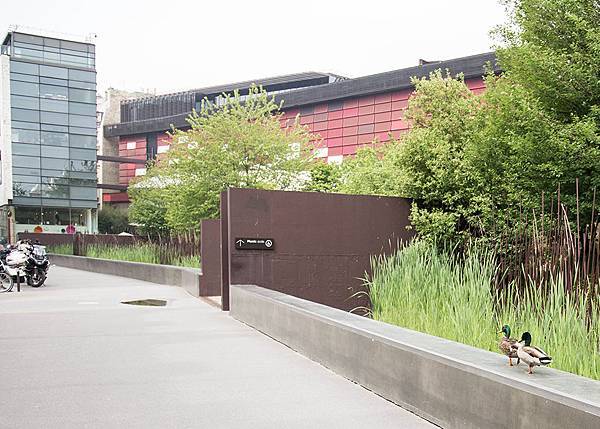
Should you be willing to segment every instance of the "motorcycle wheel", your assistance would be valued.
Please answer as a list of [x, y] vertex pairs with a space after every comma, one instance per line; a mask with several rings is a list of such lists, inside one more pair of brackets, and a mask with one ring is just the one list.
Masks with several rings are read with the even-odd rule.
[[35, 270], [32, 275], [27, 278], [27, 284], [32, 287], [36, 288], [42, 286], [44, 283], [46, 279], [46, 275], [43, 271], [39, 270]]
[[5, 292], [9, 292], [13, 289], [14, 283], [12, 277], [4, 272], [0, 272], [0, 293]]

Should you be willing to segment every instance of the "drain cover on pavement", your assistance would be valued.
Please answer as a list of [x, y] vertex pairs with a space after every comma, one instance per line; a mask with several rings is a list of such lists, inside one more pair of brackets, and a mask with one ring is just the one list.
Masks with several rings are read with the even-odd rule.
[[166, 300], [154, 299], [142, 299], [144, 300], [140, 300], [124, 301], [120, 303], [125, 304], [132, 305], [145, 306], [166, 306], [167, 302]]

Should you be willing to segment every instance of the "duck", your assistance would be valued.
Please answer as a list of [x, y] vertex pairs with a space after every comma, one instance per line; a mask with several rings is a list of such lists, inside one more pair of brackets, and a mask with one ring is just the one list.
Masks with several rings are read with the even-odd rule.
[[520, 360], [517, 354], [517, 345], [518, 341], [514, 338], [510, 338], [511, 330], [509, 325], [503, 325], [501, 331], [498, 332], [504, 334], [499, 343], [499, 348], [502, 353], [508, 356], [509, 360], [509, 366], [513, 366], [512, 360], [513, 358], [517, 359], [517, 365], [519, 364]]
[[531, 334], [528, 332], [523, 332], [521, 339], [517, 344], [517, 354], [518, 358], [527, 364], [529, 368], [528, 374], [533, 374], [533, 366], [544, 366], [548, 365], [552, 362], [552, 358], [544, 351], [538, 347], [531, 346]]

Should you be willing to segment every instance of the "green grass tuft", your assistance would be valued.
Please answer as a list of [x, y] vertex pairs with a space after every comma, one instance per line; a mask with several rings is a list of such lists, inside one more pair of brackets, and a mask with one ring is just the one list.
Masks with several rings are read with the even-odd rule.
[[493, 287], [496, 267], [494, 255], [490, 251], [474, 248], [462, 256], [457, 256], [451, 251], [441, 251], [433, 244], [424, 241], [416, 240], [392, 256], [373, 260], [373, 277], [367, 280], [372, 306], [372, 314], [374, 319], [471, 345], [498, 353], [499, 331], [502, 324], [510, 324], [514, 337], [519, 337], [523, 331], [529, 331], [533, 338], [532, 344], [542, 348], [553, 358], [552, 367], [598, 380], [600, 379], [600, 356], [598, 349], [600, 342], [600, 322], [598, 298], [590, 299], [586, 293], [566, 293], [562, 279], [557, 277], [544, 285], [529, 283], [521, 293], [511, 292], [509, 287], [503, 294], [503, 299], [497, 299]]

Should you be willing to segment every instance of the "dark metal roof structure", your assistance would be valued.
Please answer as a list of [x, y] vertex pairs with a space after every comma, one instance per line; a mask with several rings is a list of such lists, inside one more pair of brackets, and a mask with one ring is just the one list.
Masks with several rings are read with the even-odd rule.
[[[486, 53], [437, 62], [431, 62], [413, 67], [351, 79], [337, 78], [336, 76], [319, 73], [305, 73], [219, 86], [190, 91], [181, 94], [196, 94], [201, 95], [200, 99], [225, 93], [238, 89], [247, 88], [253, 83], [264, 86], [267, 91], [279, 91], [284, 82], [280, 82], [293, 76], [297, 78], [311, 80], [314, 74], [315, 80], [311, 86], [297, 87], [292, 90], [275, 94], [276, 102], [283, 102], [283, 109], [293, 108], [363, 96], [371, 95], [412, 88], [411, 77], [419, 78], [428, 76], [432, 72], [438, 69], [447, 70], [453, 74], [462, 73], [465, 78], [482, 77], [488, 67], [495, 73], [501, 73], [494, 51]], [[186, 119], [193, 109], [188, 100], [188, 107], [179, 112], [145, 119], [122, 121], [118, 124], [104, 126], [104, 136], [111, 137], [165, 131], [173, 127], [180, 128], [188, 126]], [[317, 76], [331, 78], [326, 82], [317, 83]], [[133, 102], [143, 102], [146, 98], [131, 101]], [[151, 97], [147, 99], [155, 101], [156, 97]]]

